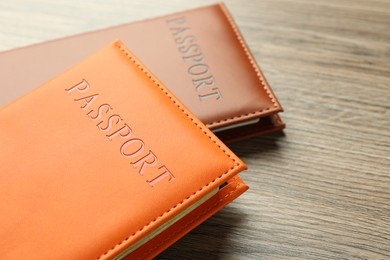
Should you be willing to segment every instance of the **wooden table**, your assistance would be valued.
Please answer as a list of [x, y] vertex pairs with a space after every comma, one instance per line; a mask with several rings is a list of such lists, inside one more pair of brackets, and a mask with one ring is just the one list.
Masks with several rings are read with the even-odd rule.
[[[283, 117], [288, 126], [283, 133], [254, 138], [230, 146], [248, 165], [250, 169], [241, 176], [252, 189], [185, 237], [161, 255], [159, 259], [278, 259], [282, 258], [327, 259], [390, 259], [390, 16], [390, 2], [383, 0], [323, 0], [319, 1], [303, 0], [289, 0], [225, 1], [285, 110]], [[0, 1], [0, 49], [4, 50], [64, 36], [178, 11], [214, 2], [205, 0], [187, 1], [101, 1], [49, 0], [29, 1]]]

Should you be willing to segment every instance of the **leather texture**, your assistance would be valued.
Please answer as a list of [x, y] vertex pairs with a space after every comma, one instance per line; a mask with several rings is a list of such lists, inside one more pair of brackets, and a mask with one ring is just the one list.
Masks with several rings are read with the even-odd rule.
[[9, 51], [0, 54], [0, 68], [3, 82], [1, 90], [0, 107], [29, 90], [43, 83], [50, 78], [92, 53], [106, 43], [115, 39], [121, 39], [166, 86], [204, 123], [212, 130], [258, 118], [267, 118], [256, 124], [224, 132], [217, 133], [225, 142], [238, 140], [248, 137], [282, 129], [284, 125], [279, 116], [273, 116], [283, 110], [253, 57], [232, 17], [222, 3], [174, 14], [119, 26]]
[[247, 168], [240, 159], [236, 156], [161, 83], [121, 42], [116, 41], [45, 84], [0, 110], [0, 185], [1, 234], [0, 253], [5, 259], [111, 259], [204, 196], [224, 183], [229, 183], [209, 200], [177, 223], [135, 252], [142, 259], [153, 257], [248, 188], [235, 175]]
[[227, 185], [225, 186], [215, 195], [196, 209], [177, 222], [172, 226], [140, 248], [135, 251], [125, 259], [129, 260], [136, 259], [142, 260], [145, 259], [151, 259], [156, 256], [187, 233], [209, 218], [248, 189], [248, 187], [237, 175], [227, 182]]

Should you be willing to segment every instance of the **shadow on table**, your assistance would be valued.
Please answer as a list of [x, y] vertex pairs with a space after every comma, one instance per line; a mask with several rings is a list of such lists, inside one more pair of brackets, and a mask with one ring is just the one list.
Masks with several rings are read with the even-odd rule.
[[[170, 259], [220, 259], [225, 258], [222, 256], [230, 255], [240, 248], [236, 244], [229, 235], [235, 234], [235, 228], [240, 229], [246, 218], [248, 212], [243, 212], [232, 205], [228, 205], [216, 214], [189, 233], [174, 244], [156, 258], [161, 260]], [[283, 131], [266, 135], [252, 138], [234, 143], [228, 144], [229, 148], [240, 157], [243, 158], [266, 153], [273, 153], [280, 148], [279, 142], [284, 141], [285, 135]]]
[[244, 157], [249, 156], [253, 154], [257, 154], [274, 152], [281, 148], [280, 142], [284, 142], [286, 136], [284, 131], [278, 132], [262, 136], [254, 137], [234, 143], [228, 144], [228, 146], [236, 155], [240, 157]]
[[238, 228], [245, 219], [246, 214], [238, 209], [228, 205], [216, 214], [186, 235], [170, 247], [156, 258], [160, 260], [169, 259], [221, 259], [221, 255], [226, 255], [226, 250], [231, 250], [234, 246], [234, 241], [229, 240], [229, 236], [234, 233], [235, 228]]

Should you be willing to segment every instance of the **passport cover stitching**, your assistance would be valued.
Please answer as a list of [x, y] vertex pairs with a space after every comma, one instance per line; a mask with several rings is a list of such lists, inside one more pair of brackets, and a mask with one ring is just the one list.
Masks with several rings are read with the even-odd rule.
[[236, 164], [227, 171], [211, 181], [211, 182], [207, 183], [202, 187], [175, 205], [171, 208], [167, 210], [135, 232], [124, 239], [96, 258], [96, 259], [100, 259], [106, 255], [117, 247], [124, 243], [148, 226], [155, 222], [169, 212], [185, 202], [186, 201], [208, 186], [232, 171], [240, 165], [237, 161], [233, 158], [209, 135], [203, 128], [203, 127], [196, 122], [193, 117], [186, 113], [184, 109], [176, 101], [155, 79], [149, 72], [145, 70], [141, 64], [136, 60], [134, 58], [123, 46], [120, 41], [116, 41], [114, 46], [115, 46], [132, 62], [164, 93], [200, 130], [212, 141]]
[[149, 74], [149, 72], [144, 69], [142, 65], [135, 60], [130, 54], [123, 46], [118, 40], [115, 44], [115, 46], [119, 48], [125, 56], [129, 58], [133, 63], [137, 65], [137, 66], [160, 90], [164, 92], [164, 94], [168, 96], [171, 101], [192, 121], [208, 138], [212, 141], [230, 158], [238, 165], [238, 164], [234, 158], [233, 158], [214, 140], [212, 136], [211, 136], [204, 130], [202, 126], [195, 122], [194, 118], [187, 113], [186, 112], [166, 90], [162, 87], [161, 88], [161, 84], [156, 81], [153, 76]]
[[[274, 105], [274, 109], [278, 107], [275, 100], [271, 94], [268, 88], [264, 83], [264, 79], [258, 69], [255, 62], [251, 56], [248, 49], [245, 44], [241, 35], [238, 29], [227, 10], [226, 9], [223, 4], [219, 4], [220, 8], [227, 19], [231, 27], [234, 32], [237, 39], [240, 43], [242, 47], [258, 78], [260, 82], [260, 83], [268, 95], [268, 96]], [[230, 121], [236, 119], [237, 119], [251, 115], [261, 114], [263, 112], [271, 109], [271, 107], [264, 109], [255, 111], [238, 116], [236, 116], [229, 118], [220, 120], [207, 124], [207, 126], [212, 126], [219, 123], [224, 122]]]
[[[271, 94], [268, 88], [264, 82], [265, 81], [256, 65], [256, 63], [253, 59], [249, 52], [248, 48], [245, 43], [242, 36], [237, 27], [231, 16], [223, 5], [221, 5], [221, 9], [223, 12], [235, 34], [237, 39], [240, 43], [248, 59], [257, 75], [260, 82], [264, 89], [267, 93], [275, 108], [277, 107], [276, 104], [275, 100]], [[262, 110], [267, 110], [271, 108], [266, 108], [268, 109], [264, 109]]]
[[138, 258], [139, 259], [144, 259], [152, 252], [157, 249], [161, 246], [168, 240], [175, 236], [178, 233], [185, 229], [194, 222], [205, 215], [210, 210], [214, 208], [223, 201], [227, 199], [234, 193], [235, 193], [238, 188], [240, 187], [240, 183], [236, 181], [235, 180], [236, 185], [234, 189], [227, 194], [226, 195], [211, 206], [209, 207], [200, 214], [185, 225], [183, 226], [179, 229], [175, 230], [175, 232], [171, 233], [168, 237], [159, 243], [159, 244], [152, 248], [147, 252]]

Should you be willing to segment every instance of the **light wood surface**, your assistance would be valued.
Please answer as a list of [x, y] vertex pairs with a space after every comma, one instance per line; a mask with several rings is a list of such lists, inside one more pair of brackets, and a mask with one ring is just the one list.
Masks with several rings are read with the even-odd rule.
[[[178, 242], [161, 255], [158, 259], [390, 259], [390, 16], [390, 0], [320, 0], [289, 0], [231, 1], [226, 2], [254, 55], [285, 110], [282, 116], [288, 126], [284, 133], [250, 139], [230, 146], [249, 166], [249, 170], [240, 176], [252, 189]], [[203, 0], [183, 1], [88, 1], [65, 0], [13, 1], [0, 1], [0, 50], [4, 50], [56, 38], [182, 10], [215, 2]]]

